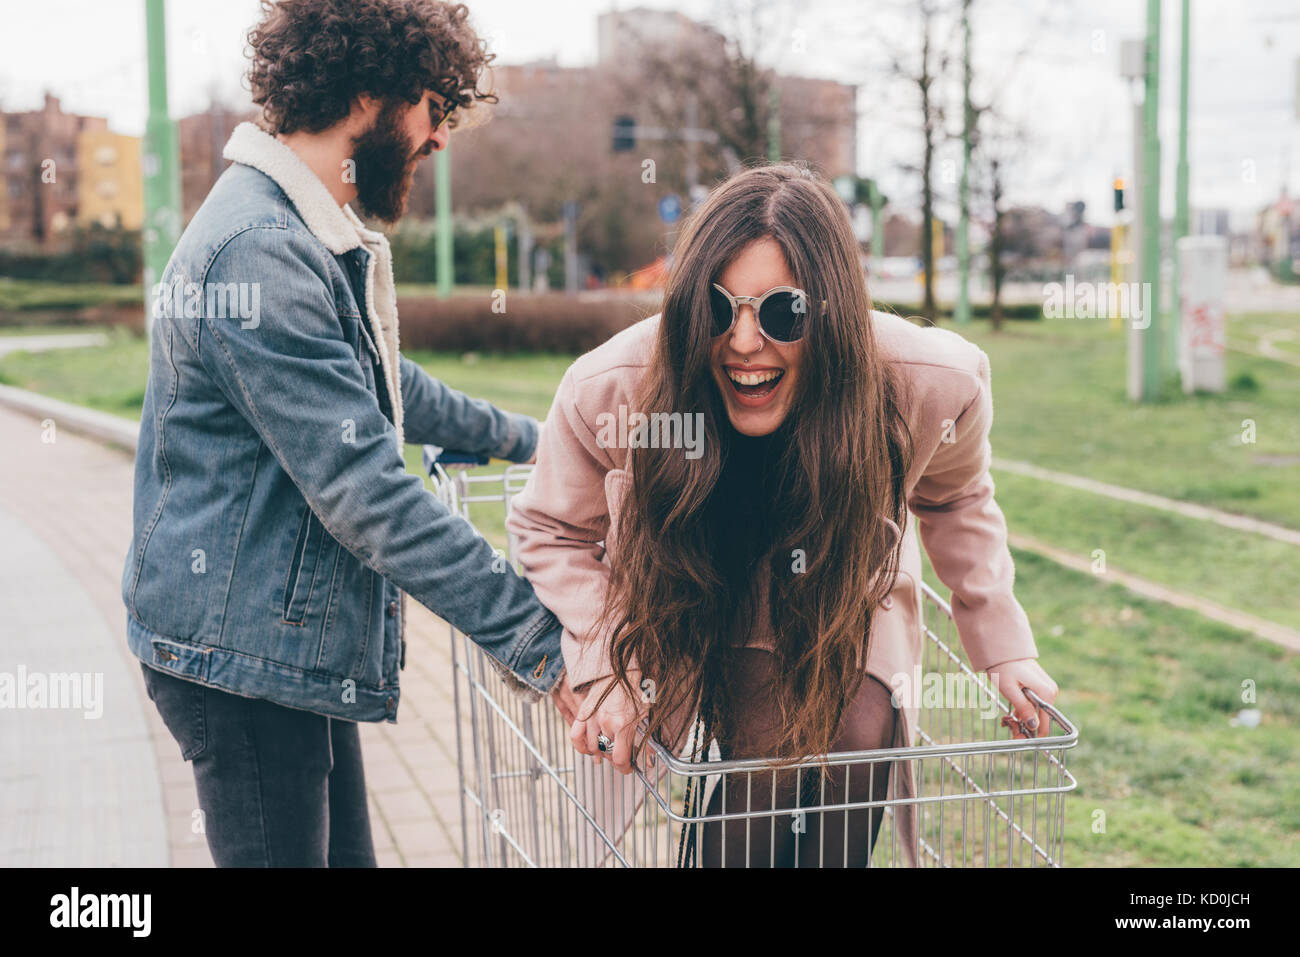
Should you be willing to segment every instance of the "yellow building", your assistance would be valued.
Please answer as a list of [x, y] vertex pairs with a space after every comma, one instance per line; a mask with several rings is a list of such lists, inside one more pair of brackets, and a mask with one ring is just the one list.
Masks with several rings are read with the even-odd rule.
[[104, 130], [82, 131], [77, 138], [78, 197], [77, 220], [80, 225], [99, 223], [110, 228], [116, 226], [131, 230], [141, 229], [143, 219], [143, 188], [141, 168], [141, 139]]

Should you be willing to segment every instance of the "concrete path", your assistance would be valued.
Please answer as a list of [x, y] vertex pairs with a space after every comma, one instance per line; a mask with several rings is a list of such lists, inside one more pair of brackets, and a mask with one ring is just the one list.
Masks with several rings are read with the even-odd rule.
[[[145, 713], [130, 683], [126, 662], [113, 646], [113, 638], [89, 594], [57, 556], [8, 506], [0, 510], [0, 636], [0, 681], [12, 683], [13, 696], [0, 694], [5, 711], [0, 711], [0, 819], [6, 823], [0, 841], [0, 866], [161, 866], [167, 863], [162, 793]], [[63, 684], [63, 675], [76, 684]]]

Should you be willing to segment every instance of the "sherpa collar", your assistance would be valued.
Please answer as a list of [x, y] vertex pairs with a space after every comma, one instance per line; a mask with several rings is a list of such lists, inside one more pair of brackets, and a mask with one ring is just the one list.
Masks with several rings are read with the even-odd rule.
[[236, 127], [223, 151], [224, 158], [257, 169], [275, 181], [293, 204], [309, 230], [336, 256], [362, 246], [370, 252], [366, 272], [364, 308], [380, 355], [381, 365], [392, 402], [399, 452], [403, 451], [404, 441], [397, 311], [391, 252], [387, 239], [382, 233], [368, 229], [349, 205], [340, 206], [317, 176], [292, 149], [251, 122], [243, 122]]
[[310, 230], [333, 254], [340, 255], [361, 245], [361, 238], [356, 227], [319, 178], [292, 149], [251, 122], [243, 122], [236, 127], [223, 151], [223, 158], [258, 169], [276, 182], [294, 205]]

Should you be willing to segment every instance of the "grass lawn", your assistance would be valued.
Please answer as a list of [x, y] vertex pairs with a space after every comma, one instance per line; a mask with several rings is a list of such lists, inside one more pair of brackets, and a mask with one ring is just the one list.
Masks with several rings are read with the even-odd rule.
[[[1057, 704], [1080, 728], [1080, 743], [1065, 759], [1080, 786], [1067, 797], [1065, 862], [1069, 866], [1296, 866], [1300, 859], [1300, 763], [1294, 759], [1300, 742], [1300, 657], [1191, 612], [1138, 598], [1121, 588], [1059, 566], [1033, 554], [1015, 551], [1018, 596], [1034, 626], [1041, 662], [1062, 689]], [[1258, 728], [1234, 727], [1228, 721], [1239, 709], [1258, 706], [1263, 716]], [[1243, 682], [1254, 682], [1257, 703], [1242, 703]], [[1097, 811], [1104, 812], [1104, 833], [1092, 832]]]
[[[1073, 572], [1032, 554], [1016, 551], [1017, 593], [1035, 629], [1042, 662], [1062, 688], [1059, 704], [1081, 727], [1081, 743], [1066, 759], [1081, 786], [1067, 799], [1067, 865], [1300, 865], [1300, 762], [1300, 656], [1187, 611], [1140, 599], [1097, 576]], [[1292, 461], [1300, 447], [1300, 373], [1290, 365], [1228, 353], [1229, 393], [1132, 407], [1123, 396], [1123, 337], [1096, 322], [1063, 320], [1015, 324], [997, 337], [980, 320], [962, 332], [990, 354], [997, 411], [993, 441], [995, 454], [1300, 527], [1300, 468]], [[1012, 528], [1084, 556], [1101, 547], [1110, 565], [1278, 622], [1300, 628], [1300, 567], [1295, 550], [1271, 540], [997, 471], [998, 500]], [[123, 333], [104, 348], [0, 357], [0, 380], [123, 415], [138, 414], [148, 362], [144, 344]], [[471, 394], [542, 418], [569, 356], [466, 357], [418, 352], [409, 355], [434, 375]], [[1264, 719], [1258, 728], [1233, 727], [1228, 720], [1242, 707], [1243, 682], [1253, 682]], [[1255, 420], [1257, 444], [1241, 445], [1241, 421]], [[1285, 316], [1243, 320], [1286, 329], [1296, 322]], [[482, 523], [488, 538], [501, 542], [501, 517]], [[420, 474], [419, 448], [411, 446], [407, 463]], [[1093, 833], [1098, 811], [1104, 812], [1105, 832]], [[927, 580], [945, 594], [927, 566]]]
[[142, 286], [98, 283], [72, 283], [17, 279], [0, 277], [0, 312], [12, 312], [37, 309], [67, 309], [96, 305], [143, 303]]
[[[1012, 323], [1001, 334], [993, 334], [987, 322], [976, 320], [961, 333], [981, 346], [990, 357], [995, 408], [992, 442], [995, 455], [1256, 517], [1300, 528], [1300, 369], [1271, 360], [1227, 352], [1227, 380], [1235, 385], [1223, 394], [1186, 397], [1174, 392], [1164, 401], [1135, 407], [1125, 396], [1125, 333], [1111, 331], [1106, 321], [1061, 319]], [[1300, 328], [1300, 317], [1279, 317], [1269, 320], [1279, 328]], [[1254, 421], [1255, 443], [1243, 444], [1243, 421]]]
[[148, 372], [148, 355], [146, 343], [125, 330], [90, 327], [60, 327], [69, 332], [106, 332], [110, 342], [102, 347], [63, 349], [31, 353], [12, 353], [0, 358], [0, 384], [12, 385], [129, 418], [139, 419]]
[[1047, 539], [1053, 545], [1091, 560], [1096, 549], [1103, 550], [1106, 565], [1255, 615], [1300, 630], [1300, 549], [1280, 541], [1163, 511], [1102, 497], [1015, 474], [994, 470], [997, 500], [1006, 517], [1009, 530]]
[[509, 357], [485, 355], [467, 357], [417, 350], [402, 353], [420, 365], [434, 377], [473, 396], [487, 399], [503, 408], [531, 415], [540, 420], [545, 418], [560, 379], [573, 360], [573, 356], [541, 355]]
[[1260, 340], [1266, 338], [1277, 350], [1285, 355], [1300, 359], [1300, 322], [1293, 316], [1259, 313], [1251, 313], [1239, 317], [1228, 327], [1228, 334], [1232, 340], [1250, 348], [1257, 348]]

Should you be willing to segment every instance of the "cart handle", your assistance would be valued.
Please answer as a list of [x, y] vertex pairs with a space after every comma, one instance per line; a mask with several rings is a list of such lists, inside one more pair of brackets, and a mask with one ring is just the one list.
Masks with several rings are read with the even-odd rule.
[[[1045, 702], [1032, 690], [1025, 686], [1021, 686], [1021, 690], [1037, 707], [1048, 712], [1065, 733], [1073, 733], [1073, 728], [1061, 713], [1051, 705]], [[1037, 737], [1036, 732], [1030, 730], [1024, 723], [1014, 716], [1014, 711], [1011, 715], [1019, 727], [1021, 733], [1029, 737]]]
[[440, 465], [445, 469], [467, 469], [489, 464], [490, 456], [474, 453], [451, 450], [432, 444], [424, 444], [422, 455], [424, 467], [431, 477], [436, 478], [435, 467]]

